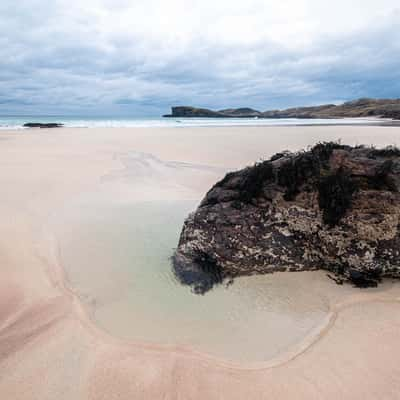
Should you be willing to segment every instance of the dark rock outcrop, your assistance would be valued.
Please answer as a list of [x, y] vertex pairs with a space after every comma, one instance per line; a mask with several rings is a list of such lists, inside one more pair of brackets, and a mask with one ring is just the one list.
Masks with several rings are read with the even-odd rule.
[[400, 277], [400, 150], [392, 147], [380, 150], [361, 146], [352, 147], [334, 143], [318, 144], [309, 151], [297, 153], [282, 152], [268, 160], [236, 172], [229, 173], [209, 191], [197, 210], [186, 219], [173, 260], [174, 273], [182, 283], [191, 285], [197, 293], [205, 292], [217, 283], [243, 275], [262, 274], [278, 271], [297, 271], [327, 269], [337, 282], [351, 281], [354, 285], [362, 287], [377, 285], [381, 277]]
[[63, 124], [59, 123], [26, 123], [22, 126], [29, 128], [58, 128], [63, 127]]
[[323, 119], [342, 118], [371, 117], [379, 117], [400, 120], [400, 99], [361, 99], [353, 101], [347, 102], [341, 105], [330, 104], [312, 107], [304, 107], [292, 108], [284, 110], [274, 110], [262, 112], [248, 108], [228, 109], [218, 111], [214, 111], [202, 108], [188, 107], [184, 106], [172, 108], [172, 113], [163, 117], [168, 117], [227, 118], [250, 118], [254, 117], [261, 118], [284, 118], [315, 119], [319, 118]]
[[260, 111], [249, 108], [239, 108], [235, 109], [226, 109], [218, 111], [218, 112], [222, 114], [226, 117], [237, 118], [246, 118], [259, 117], [263, 114]]
[[214, 111], [202, 108], [198, 108], [186, 106], [178, 106], [176, 107], [172, 107], [172, 113], [168, 115], [164, 115], [164, 117], [170, 117], [191, 118], [217, 118], [222, 116], [216, 111]]
[[261, 112], [249, 108], [229, 109], [222, 110], [218, 111], [213, 111], [208, 109], [191, 107], [185, 106], [181, 106], [177, 107], [172, 107], [172, 113], [164, 116], [165, 117], [188, 118], [248, 118], [257, 117], [261, 116]]

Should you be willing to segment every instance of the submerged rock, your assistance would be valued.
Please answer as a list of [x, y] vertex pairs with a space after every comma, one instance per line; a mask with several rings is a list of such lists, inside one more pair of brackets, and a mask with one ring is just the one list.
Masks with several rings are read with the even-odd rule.
[[182, 231], [178, 247], [173, 258], [173, 267], [176, 275], [181, 282], [192, 286], [197, 293], [202, 293], [210, 289], [213, 285], [238, 276], [271, 273], [277, 271], [299, 271], [323, 269], [330, 271], [338, 284], [348, 280], [358, 287], [376, 286], [382, 277], [400, 277], [400, 237], [399, 228], [400, 206], [400, 150], [392, 147], [380, 150], [361, 146], [352, 147], [334, 143], [317, 144], [309, 151], [298, 153], [281, 152], [268, 160], [236, 172], [229, 173], [209, 191], [197, 210], [187, 218]]

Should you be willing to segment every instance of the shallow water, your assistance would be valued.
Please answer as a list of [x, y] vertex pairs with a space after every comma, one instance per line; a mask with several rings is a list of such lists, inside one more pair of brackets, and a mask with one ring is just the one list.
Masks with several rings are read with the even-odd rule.
[[92, 308], [96, 321], [106, 330], [119, 337], [138, 341], [186, 346], [230, 360], [252, 362], [268, 360], [295, 345], [322, 322], [328, 311], [329, 304], [322, 288], [326, 280], [325, 273], [283, 273], [237, 279], [233, 285], [217, 287], [203, 296], [193, 294], [190, 289], [179, 284], [171, 272], [170, 257], [178, 241], [179, 233], [185, 217], [197, 205], [192, 201], [175, 201], [171, 202], [147, 202], [113, 205], [80, 204], [71, 208], [57, 228], [60, 258], [72, 286]]

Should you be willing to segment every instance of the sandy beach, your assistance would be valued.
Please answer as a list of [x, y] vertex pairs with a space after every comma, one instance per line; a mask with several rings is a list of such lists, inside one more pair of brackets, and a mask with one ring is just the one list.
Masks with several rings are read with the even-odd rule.
[[[0, 206], [0, 397], [6, 399], [91, 399], [308, 399], [398, 399], [400, 391], [400, 315], [399, 311], [400, 283], [386, 282], [378, 289], [362, 290], [347, 287], [340, 289], [331, 282], [321, 287], [329, 301], [329, 310], [318, 326], [296, 345], [265, 362], [253, 363], [232, 362], [185, 346], [137, 342], [112, 335], [95, 323], [90, 309], [68, 280], [60, 259], [57, 238], [52, 228], [55, 223], [63, 224], [70, 207], [78, 199], [90, 205], [92, 201], [126, 204], [139, 201], [200, 201], [207, 190], [229, 170], [237, 169], [286, 149], [298, 150], [322, 141], [339, 140], [347, 144], [400, 145], [400, 128], [369, 126], [305, 126], [297, 127], [121, 128], [110, 128], [0, 131], [0, 183], [2, 191]], [[113, 290], [120, 290], [117, 281]]]

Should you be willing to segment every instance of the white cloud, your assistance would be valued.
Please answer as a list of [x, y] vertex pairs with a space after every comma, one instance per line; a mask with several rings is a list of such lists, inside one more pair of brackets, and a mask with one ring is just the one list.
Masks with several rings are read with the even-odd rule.
[[129, 112], [136, 107], [143, 113], [150, 103], [152, 111], [159, 110], [177, 102], [217, 107], [246, 105], [264, 108], [349, 98], [363, 95], [380, 96], [394, 96], [399, 93], [400, 33], [398, 1], [344, 0], [331, 1], [313, 0], [252, 0], [247, 1], [209, 0], [163, 0], [55, 0], [51, 2], [43, 0], [2, 0], [0, 7], [0, 110], [22, 110], [70, 112], [85, 109], [95, 112]]

